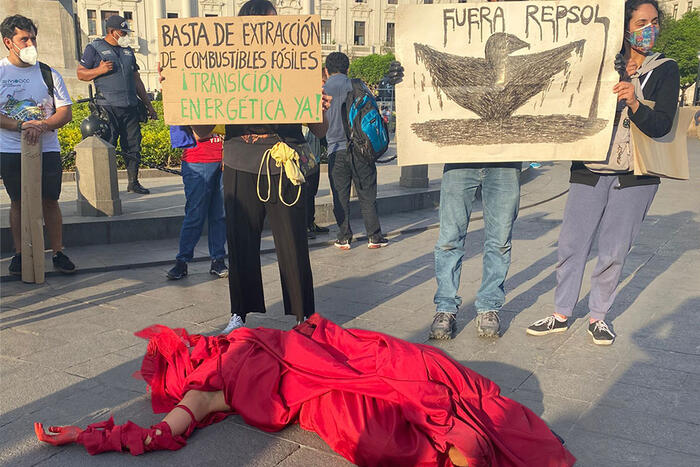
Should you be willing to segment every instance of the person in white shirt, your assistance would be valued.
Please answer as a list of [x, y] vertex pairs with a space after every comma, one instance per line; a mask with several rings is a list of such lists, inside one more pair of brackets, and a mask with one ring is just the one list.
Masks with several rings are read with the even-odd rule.
[[5, 17], [0, 26], [2, 41], [9, 54], [0, 61], [0, 176], [11, 200], [10, 223], [16, 254], [10, 263], [10, 274], [21, 276], [21, 137], [25, 138], [30, 144], [41, 140], [42, 156], [42, 208], [50, 246], [53, 251], [53, 267], [66, 275], [75, 272], [75, 266], [62, 251], [62, 217], [58, 201], [61, 189], [62, 170], [59, 143], [56, 130], [72, 120], [71, 101], [62, 78], [55, 70], [37, 61], [36, 40], [37, 28], [32, 19], [19, 15]]

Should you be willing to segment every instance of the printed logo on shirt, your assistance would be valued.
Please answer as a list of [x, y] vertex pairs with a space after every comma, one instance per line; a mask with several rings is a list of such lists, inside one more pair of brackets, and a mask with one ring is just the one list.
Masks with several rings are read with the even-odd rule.
[[30, 83], [31, 80], [28, 78], [25, 78], [21, 79], [4, 79], [0, 80], [0, 86], [19, 86], [22, 84], [26, 84]]
[[41, 120], [45, 118], [46, 110], [45, 105], [37, 103], [34, 99], [27, 99], [17, 100], [11, 95], [7, 95], [8, 100], [6, 102], [0, 109], [0, 113], [10, 118], [23, 121], [37, 120]]

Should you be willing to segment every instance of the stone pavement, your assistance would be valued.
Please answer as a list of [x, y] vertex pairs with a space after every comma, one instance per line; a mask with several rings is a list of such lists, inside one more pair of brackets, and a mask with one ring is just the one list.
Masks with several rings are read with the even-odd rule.
[[[514, 231], [513, 260], [507, 283], [508, 299], [502, 314], [504, 336], [494, 341], [476, 338], [473, 301], [480, 282], [484, 221], [475, 218], [470, 227], [460, 293], [465, 303], [458, 317], [458, 336], [449, 342], [429, 342], [498, 383], [504, 394], [525, 404], [548, 422], [584, 466], [700, 466], [700, 342], [697, 329], [700, 323], [700, 147], [694, 140], [691, 173], [695, 179], [686, 182], [664, 181], [626, 264], [619, 293], [610, 317], [618, 337], [613, 347], [595, 347], [586, 332], [586, 306], [589, 281], [584, 282], [574, 325], [565, 333], [539, 338], [525, 335], [526, 325], [552, 311], [557, 237], [566, 198], [566, 164], [548, 164], [522, 189], [527, 197], [539, 192], [537, 203], [525, 201]], [[278, 433], [264, 433], [248, 426], [237, 416], [194, 433], [185, 449], [175, 452], [159, 452], [135, 458], [113, 453], [90, 458], [80, 446], [54, 448], [36, 443], [32, 422], [86, 425], [114, 414], [119, 424], [129, 419], [148, 426], [161, 418], [152, 414], [143, 382], [131, 379], [145, 350], [145, 342], [133, 336], [133, 332], [154, 323], [187, 328], [189, 332], [216, 333], [228, 319], [227, 281], [211, 279], [206, 261], [192, 263], [188, 278], [173, 283], [165, 280], [166, 263], [174, 254], [175, 242], [110, 245], [112, 259], [102, 258], [103, 267], [71, 277], [50, 276], [42, 287], [14, 281], [2, 281], [0, 321], [0, 464], [5, 465], [153, 465], [322, 466], [349, 465], [313, 434], [292, 426]], [[389, 248], [370, 251], [359, 241], [346, 253], [326, 245], [324, 238], [311, 252], [318, 312], [346, 327], [375, 329], [415, 342], [426, 342], [434, 307], [431, 300], [435, 290], [432, 250], [437, 236], [437, 212], [433, 209], [383, 217], [384, 230], [393, 231]], [[249, 325], [290, 329], [294, 318], [282, 315], [279, 277], [274, 253], [265, 253], [262, 258], [268, 314], [249, 316]], [[92, 253], [70, 250], [75, 259], [98, 254], [97, 247]]]

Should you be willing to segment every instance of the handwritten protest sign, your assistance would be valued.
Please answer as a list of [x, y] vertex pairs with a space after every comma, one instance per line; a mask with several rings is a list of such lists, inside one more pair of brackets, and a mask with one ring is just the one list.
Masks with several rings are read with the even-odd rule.
[[158, 19], [159, 58], [162, 69], [164, 114], [165, 122], [172, 125], [205, 124], [236, 124], [318, 122], [322, 121], [320, 20], [318, 15], [296, 16], [259, 16]]
[[623, 2], [574, 0], [421, 5], [400, 5], [397, 17], [397, 54], [405, 69], [405, 79], [397, 88], [397, 134], [399, 165], [452, 162], [486, 162], [566, 160], [604, 160], [610, 143], [617, 99], [611, 88], [620, 80], [614, 68], [614, 59], [623, 41]]

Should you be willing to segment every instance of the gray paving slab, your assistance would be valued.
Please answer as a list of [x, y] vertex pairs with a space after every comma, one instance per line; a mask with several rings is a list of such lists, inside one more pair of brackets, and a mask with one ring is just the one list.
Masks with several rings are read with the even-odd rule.
[[[664, 181], [626, 264], [611, 320], [619, 338], [609, 349], [593, 346], [587, 333], [587, 295], [591, 281], [584, 281], [572, 328], [566, 333], [540, 338], [525, 335], [526, 326], [553, 311], [557, 236], [565, 202], [565, 166], [550, 165], [524, 187], [525, 201], [514, 231], [513, 260], [506, 285], [507, 301], [502, 314], [504, 333], [500, 340], [476, 337], [474, 301], [480, 284], [483, 223], [477, 208], [468, 235], [460, 292], [464, 302], [458, 315], [458, 333], [452, 341], [427, 342], [435, 289], [433, 249], [438, 234], [437, 209], [381, 216], [393, 243], [388, 248], [373, 252], [357, 241], [348, 253], [329, 246], [333, 233], [312, 243], [311, 260], [314, 272], [317, 311], [344, 326], [378, 330], [415, 342], [432, 344], [499, 384], [504, 394], [528, 406], [566, 439], [567, 445], [583, 466], [700, 466], [700, 411], [700, 351], [696, 334], [700, 320], [700, 281], [696, 266], [700, 260], [700, 182], [697, 177], [686, 182]], [[205, 242], [198, 247], [199, 262], [190, 263], [190, 275], [179, 283], [164, 279], [177, 245], [172, 239], [128, 243], [77, 248], [70, 253], [88, 264], [105, 265], [103, 270], [69, 277], [50, 276], [42, 287], [4, 280], [0, 286], [0, 465], [160, 465], [348, 465], [315, 435], [293, 426], [278, 433], [262, 433], [236, 417], [196, 432], [184, 450], [132, 458], [114, 454], [89, 458], [80, 447], [52, 448], [36, 443], [31, 426], [33, 421], [86, 424], [114, 413], [119, 423], [129, 419], [149, 426], [160, 418], [151, 413], [144, 383], [129, 377], [139, 366], [146, 344], [132, 333], [155, 322], [213, 335], [229, 320], [227, 282], [209, 276]], [[275, 253], [262, 255], [267, 313], [249, 315], [248, 325], [290, 329], [295, 318], [284, 316]], [[691, 157], [692, 174], [700, 170], [700, 150]], [[594, 264], [595, 247], [587, 267], [587, 276]], [[262, 248], [272, 248], [268, 235]]]

